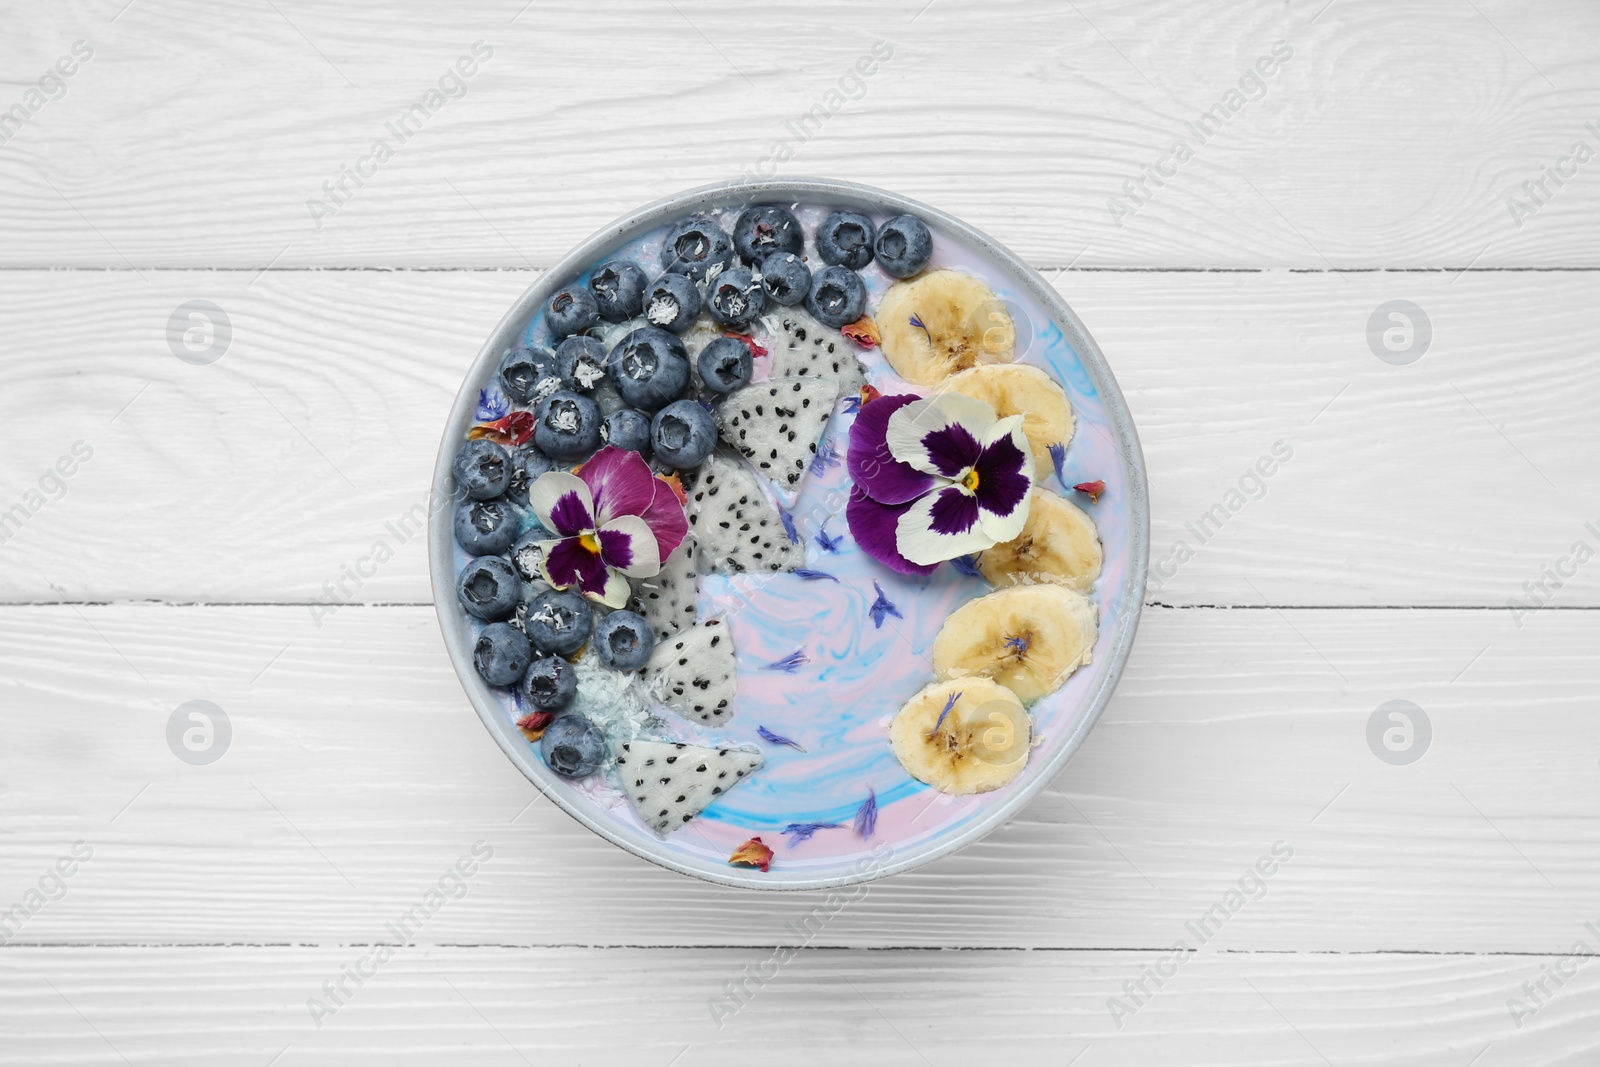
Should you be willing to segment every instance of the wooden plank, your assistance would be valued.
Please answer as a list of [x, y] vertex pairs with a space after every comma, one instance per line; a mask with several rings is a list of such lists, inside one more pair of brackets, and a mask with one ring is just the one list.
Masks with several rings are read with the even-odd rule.
[[[1185, 935], [1279, 841], [1295, 854], [1215, 940], [1225, 950], [1553, 951], [1600, 918], [1593, 903], [1600, 874], [1595, 779], [1598, 612], [1553, 612], [1520, 634], [1498, 613], [1477, 611], [1150, 609], [1117, 698], [1061, 779], [1000, 832], [954, 857], [881, 883], [825, 925], [819, 945], [1157, 948]], [[0, 904], [10, 907], [80, 838], [95, 850], [62, 898], [30, 917], [13, 944], [368, 942], [480, 839], [494, 850], [466, 896], [428, 924], [431, 943], [685, 945], [765, 944], [818, 907], [822, 894], [751, 894], [705, 885], [655, 868], [594, 837], [537, 794], [500, 754], [463, 699], [428, 607], [350, 607], [316, 630], [303, 607], [189, 607], [117, 605], [0, 608], [0, 663], [8, 735], [0, 759]], [[232, 720], [232, 746], [210, 766], [188, 766], [169, 752], [165, 731], [174, 709], [194, 698], [216, 702]], [[1415, 702], [1431, 722], [1431, 745], [1418, 763], [1391, 766], [1367, 747], [1372, 712], [1395, 698]], [[561, 923], [547, 922], [545, 905], [559, 898]]]
[[[617, 215], [676, 190], [748, 174], [828, 174], [892, 188], [960, 215], [1038, 263], [1119, 266], [1595, 266], [1600, 181], [1571, 158], [1574, 142], [1600, 147], [1600, 66], [1588, 44], [1600, 29], [1594, 6], [1575, 0], [1525, 10], [1505, 0], [1464, 5], [1425, 0], [1240, 5], [1218, 0], [1152, 9], [1133, 0], [1107, 0], [1069, 10], [1040, 0], [992, 2], [978, 19], [959, 5], [917, 3], [868, 12], [843, 0], [820, 0], [801, 28], [787, 11], [704, 0], [667, 13], [645, 0], [563, 11], [483, 0], [442, 9], [414, 0], [377, 9], [258, 5], [222, 17], [196, 2], [65, 13], [0, 42], [0, 63], [15, 74], [4, 105], [40, 106], [0, 150], [0, 263], [13, 265], [261, 267], [265, 265], [544, 266]], [[26, 95], [80, 39], [95, 50], [54, 101]], [[414, 103], [421, 108], [404, 139], [394, 130]], [[449, 82], [459, 59], [475, 73]], [[801, 128], [819, 103], [828, 117]], [[323, 184], [343, 181], [337, 205]], [[1204, 138], [1191, 130], [1216, 111]]]
[[[765, 947], [715, 950], [404, 948], [378, 967], [368, 946], [22, 950], [0, 951], [0, 1012], [6, 1035], [0, 1063], [263, 1064], [431, 1064], [439, 1062], [813, 1064], [822, 1059], [892, 1064], [1007, 1063], [1109, 1067], [1155, 1063], [1308, 1065], [1380, 1063], [1404, 1067], [1467, 1063], [1543, 1065], [1588, 1063], [1600, 1042], [1592, 1022], [1600, 1002], [1589, 963], [1541, 1006], [1515, 1026], [1506, 1002], [1561, 959], [1548, 956], [1292, 956], [1195, 952], [1118, 1027], [1107, 1004], [1148, 966], [1173, 967], [1155, 952], [854, 952], [802, 949], [779, 965]], [[358, 962], [370, 974], [327, 1015], [307, 1004]], [[743, 979], [747, 993], [735, 1002], [728, 986]]]
[[[1563, 272], [1318, 274], [1070, 272], [1053, 277], [1104, 348], [1134, 411], [1150, 470], [1154, 520], [1151, 599], [1177, 604], [1483, 605], [1600, 606], [1600, 565], [1574, 562], [1576, 541], [1600, 550], [1600, 485], [1592, 475], [1592, 412], [1599, 406], [1600, 274]], [[0, 600], [172, 599], [182, 601], [310, 601], [344, 580], [343, 600], [424, 602], [430, 598], [421, 541], [402, 542], [388, 527], [425, 498], [444, 414], [479, 343], [533, 275], [523, 272], [156, 272], [148, 286], [129, 272], [0, 273], [0, 327], [13, 354], [0, 367], [0, 513], [17, 503], [81, 439], [94, 453], [65, 487], [0, 548]], [[218, 363], [196, 367], [173, 356], [165, 332], [173, 310], [195, 298], [217, 302], [232, 324], [231, 345]], [[1397, 367], [1375, 357], [1366, 328], [1375, 309], [1395, 298], [1416, 302], [1428, 318], [1434, 340], [1419, 362]], [[358, 585], [341, 576], [382, 539], [396, 554]], [[1293, 457], [1259, 481], [1252, 469], [1280, 443]]]

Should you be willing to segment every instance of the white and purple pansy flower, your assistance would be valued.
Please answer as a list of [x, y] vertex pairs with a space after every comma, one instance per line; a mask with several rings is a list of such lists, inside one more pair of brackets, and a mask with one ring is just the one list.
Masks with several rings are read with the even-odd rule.
[[904, 394], [878, 397], [863, 405], [851, 430], [847, 464], [853, 483], [846, 519], [858, 543], [869, 555], [901, 574], [927, 574], [936, 564], [988, 548], [1019, 536], [1027, 516], [1035, 462], [1022, 429], [1023, 415], [1000, 419], [990, 404], [957, 393], [942, 393], [926, 399]]
[[529, 504], [541, 524], [558, 536], [539, 543], [542, 550], [541, 573], [557, 589], [576, 587], [585, 597], [616, 608], [625, 604], [631, 592], [627, 578], [652, 576], [685, 538], [688, 526], [682, 502], [666, 480], [656, 477], [639, 454], [607, 445], [573, 473], [555, 470], [540, 476], [529, 489]]

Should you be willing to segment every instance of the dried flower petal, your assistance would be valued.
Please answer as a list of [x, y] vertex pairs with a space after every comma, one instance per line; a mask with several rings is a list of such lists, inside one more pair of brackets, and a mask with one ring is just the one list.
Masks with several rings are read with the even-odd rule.
[[788, 511], [780, 507], [779, 514], [787, 539], [794, 544], [799, 544], [801, 539], [793, 515]]
[[1099, 496], [1105, 492], [1105, 482], [1100, 480], [1078, 483], [1073, 486], [1074, 490], [1088, 495], [1092, 503], [1097, 503]]
[[525, 443], [532, 436], [535, 424], [534, 416], [528, 411], [515, 411], [504, 417], [491, 422], [481, 423], [470, 428], [467, 436], [473, 440], [486, 438], [504, 444], [519, 446]]
[[869, 385], [863, 385], [857, 395], [845, 397], [845, 412], [849, 414], [857, 414], [866, 403], [881, 396], [882, 392]]
[[759, 836], [754, 836], [736, 848], [730, 856], [728, 861], [730, 865], [756, 868], [766, 873], [774, 855], [772, 849], [764, 844]]
[[878, 328], [870, 316], [864, 316], [857, 321], [841, 327], [841, 333], [857, 345], [864, 348], [875, 348], [881, 343], [881, 336]]
[[670, 474], [659, 474], [655, 476], [667, 485], [681, 505], [687, 505], [687, 496], [678, 472], [674, 471]]
[[517, 725], [522, 732], [525, 738], [531, 742], [539, 740], [545, 730], [556, 717], [556, 713], [548, 711], [535, 711], [524, 716], [518, 720]]
[[768, 355], [768, 351], [755, 341], [754, 335], [734, 333], [727, 333], [724, 335], [744, 342], [751, 351], [753, 357], [760, 357]]
[[937, 734], [946, 718], [956, 703], [963, 694], [962, 691], [958, 691], [949, 697], [934, 726], [929, 732], [928, 736], [931, 738]]
[[863, 839], [869, 839], [875, 831], [878, 809], [875, 793], [869, 786], [869, 796], [859, 807], [854, 820], [854, 833]]

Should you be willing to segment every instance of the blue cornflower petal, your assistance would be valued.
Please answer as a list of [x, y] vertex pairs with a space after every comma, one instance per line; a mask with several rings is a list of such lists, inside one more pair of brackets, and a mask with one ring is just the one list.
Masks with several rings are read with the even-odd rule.
[[801, 752], [807, 751], [793, 740], [774, 733], [763, 726], [758, 726], [758, 736], [764, 741], [771, 744], [791, 747]]
[[789, 845], [791, 846], [810, 839], [817, 831], [822, 829], [837, 828], [840, 824], [829, 822], [817, 822], [813, 823], [789, 823], [779, 832], [789, 837]]
[[793, 673], [802, 665], [810, 661], [804, 649], [797, 649], [796, 651], [777, 661], [768, 664], [760, 669], [766, 670], [779, 671], [787, 673]]
[[964, 555], [950, 560], [952, 567], [959, 573], [968, 577], [980, 577], [981, 573], [977, 564], [977, 555]]
[[841, 581], [833, 574], [824, 571], [805, 568], [796, 568], [792, 573], [801, 578], [807, 580], [828, 580], [837, 583]]
[[874, 580], [873, 584], [876, 592], [876, 599], [869, 609], [869, 613], [873, 620], [876, 628], [881, 629], [885, 618], [891, 615], [896, 618], [903, 618], [902, 614], [892, 602], [888, 600], [878, 583]]
[[875, 793], [869, 786], [869, 796], [859, 807], [854, 819], [854, 831], [856, 835], [864, 839], [870, 838], [875, 831], [878, 808]]

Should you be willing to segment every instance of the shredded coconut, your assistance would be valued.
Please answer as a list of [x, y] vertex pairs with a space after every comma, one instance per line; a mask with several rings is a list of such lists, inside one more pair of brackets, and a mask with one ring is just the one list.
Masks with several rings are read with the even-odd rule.
[[679, 313], [679, 305], [677, 301], [669, 296], [662, 295], [656, 297], [650, 301], [646, 310], [646, 317], [653, 325], [664, 327], [674, 321]]

